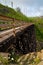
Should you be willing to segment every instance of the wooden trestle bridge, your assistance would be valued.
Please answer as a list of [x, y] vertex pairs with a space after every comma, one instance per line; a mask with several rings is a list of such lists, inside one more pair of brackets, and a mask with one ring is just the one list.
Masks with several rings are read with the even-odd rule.
[[19, 53], [23, 53], [24, 54], [29, 52], [36, 51], [36, 41], [35, 37], [36, 39], [35, 34], [35, 28], [34, 24], [30, 23], [32, 24], [26, 24], [23, 26], [18, 27], [11, 29], [3, 31], [0, 32], [0, 52], [9, 52], [9, 51], [12, 47], [13, 46], [15, 50], [15, 52], [18, 51]]

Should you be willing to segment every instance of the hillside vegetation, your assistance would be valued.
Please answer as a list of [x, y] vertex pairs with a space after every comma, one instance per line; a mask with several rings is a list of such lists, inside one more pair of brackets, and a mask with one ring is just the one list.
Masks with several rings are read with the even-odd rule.
[[31, 22], [35, 23], [36, 35], [36, 39], [40, 41], [41, 42], [43, 42], [43, 17], [32, 17], [34, 18], [29, 18]]
[[14, 18], [20, 20], [24, 20], [22, 21], [28, 22], [35, 23], [35, 27], [36, 35], [36, 39], [40, 41], [41, 43], [43, 40], [43, 17], [37, 17], [29, 18], [24, 15], [23, 14], [23, 13], [15, 11], [15, 10], [7, 6], [5, 6], [1, 4], [0, 5], [0, 14], [3, 15]]
[[26, 21], [28, 21], [28, 18], [20, 12], [16, 11], [13, 9], [7, 6], [5, 6], [1, 4], [0, 5], [0, 14], [3, 15], [10, 17], [21, 20]]

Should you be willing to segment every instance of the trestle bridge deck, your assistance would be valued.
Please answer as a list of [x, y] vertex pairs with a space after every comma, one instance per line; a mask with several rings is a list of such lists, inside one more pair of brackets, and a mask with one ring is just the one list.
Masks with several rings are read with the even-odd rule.
[[30, 23], [32, 24], [26, 24], [23, 26], [18, 27], [11, 29], [3, 31], [0, 32], [0, 52], [9, 52], [9, 51], [12, 47], [13, 46], [15, 50], [15, 52], [22, 53], [26, 53], [34, 51], [36, 51], [36, 41], [35, 32], [35, 28], [34, 24]]

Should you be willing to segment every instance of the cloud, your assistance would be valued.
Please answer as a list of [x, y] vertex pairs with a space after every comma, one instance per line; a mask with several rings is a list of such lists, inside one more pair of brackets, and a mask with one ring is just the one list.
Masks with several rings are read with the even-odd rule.
[[4, 1], [5, 0], [0, 0], [0, 2], [11, 7], [11, 2], [13, 2], [13, 8], [15, 8], [20, 7], [20, 8], [24, 15], [25, 14], [27, 16], [39, 16], [43, 15], [43, 0], [6, 0], [6, 4]]

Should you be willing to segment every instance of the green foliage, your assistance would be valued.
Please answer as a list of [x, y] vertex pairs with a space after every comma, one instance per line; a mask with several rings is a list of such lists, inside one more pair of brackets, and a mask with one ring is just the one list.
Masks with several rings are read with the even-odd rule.
[[8, 16], [14, 18], [25, 21], [28, 21], [28, 18], [20, 12], [16, 11], [13, 9], [7, 6], [5, 6], [1, 4], [0, 5], [0, 14], [3, 15]]
[[6, 65], [8, 65], [8, 59], [7, 59], [0, 55], [0, 60], [1, 64]]
[[13, 46], [9, 53], [8, 57], [9, 63], [17, 63], [17, 59], [19, 58], [19, 55], [16, 54], [14, 49]]
[[36, 36], [36, 40], [40, 41], [41, 42], [42, 41], [43, 43], [43, 18], [41, 17], [31, 17], [33, 18], [29, 18], [30, 22], [31, 22], [35, 24], [35, 28]]
[[18, 8], [17, 6], [16, 11], [21, 13], [21, 11], [19, 7]]

